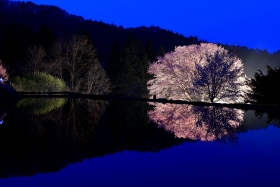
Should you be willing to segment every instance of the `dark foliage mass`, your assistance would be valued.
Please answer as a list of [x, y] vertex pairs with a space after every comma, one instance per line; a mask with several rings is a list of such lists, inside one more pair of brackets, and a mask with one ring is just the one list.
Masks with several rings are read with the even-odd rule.
[[280, 68], [274, 68], [274, 69], [269, 66], [267, 66], [267, 71], [266, 75], [261, 71], [255, 73], [255, 78], [251, 80], [252, 93], [250, 96], [252, 100], [258, 103], [263, 104], [275, 104], [279, 105], [280, 103], [280, 89], [278, 84], [280, 80]]

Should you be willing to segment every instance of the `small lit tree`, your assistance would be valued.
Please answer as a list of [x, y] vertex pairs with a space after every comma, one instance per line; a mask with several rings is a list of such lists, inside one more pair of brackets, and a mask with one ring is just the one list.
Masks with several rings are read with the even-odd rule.
[[0, 83], [2, 83], [8, 80], [8, 74], [5, 67], [3, 65], [0, 59]]
[[215, 44], [208, 43], [203, 43], [199, 45], [182, 46], [176, 47], [174, 51], [165, 55], [164, 57], [159, 57], [158, 60], [150, 65], [148, 71], [155, 76], [154, 78], [148, 82], [150, 94], [155, 95], [162, 98], [182, 100], [220, 102], [241, 102], [245, 99], [241, 98], [242, 94], [249, 88], [247, 85], [247, 79], [244, 73], [244, 68], [242, 62], [235, 55], [231, 54], [225, 49]]

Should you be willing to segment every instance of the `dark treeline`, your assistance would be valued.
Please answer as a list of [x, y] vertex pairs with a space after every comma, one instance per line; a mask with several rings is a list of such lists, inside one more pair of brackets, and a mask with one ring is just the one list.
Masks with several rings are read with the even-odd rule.
[[[109, 55], [114, 44], [115, 39], [118, 39], [120, 47], [123, 48], [129, 33], [133, 35], [135, 39], [140, 39], [144, 47], [148, 47], [152, 46], [154, 51], [157, 52], [164, 46], [166, 52], [173, 51], [175, 46], [183, 45], [196, 44], [203, 42], [195, 36], [185, 37], [181, 34], [180, 34], [154, 26], [146, 27], [131, 28], [125, 29], [121, 26], [112, 25], [101, 22], [83, 19], [81, 16], [72, 15], [61, 9], [55, 6], [37, 5], [31, 2], [17, 2], [5, 0], [2, 0], [0, 6], [1, 15], [0, 13], [0, 21], [1, 36], [5, 33], [11, 36], [19, 36], [14, 38], [14, 40], [22, 41], [17, 44], [25, 45], [29, 43], [40, 43], [47, 47], [55, 39], [52, 37], [59, 37], [66, 38], [74, 34], [80, 33], [87, 30], [90, 34], [94, 45], [97, 49], [99, 60], [106, 63], [109, 59]], [[280, 51], [270, 55], [266, 50], [250, 49], [244, 46], [235, 46], [237, 54], [245, 63], [250, 61], [261, 62], [279, 62], [280, 56]], [[21, 36], [26, 36], [23, 38], [18, 38]], [[13, 31], [14, 32], [3, 32], [6, 31]]]
[[[166, 51], [170, 51], [174, 49], [174, 46], [191, 44], [199, 42], [197, 37], [189, 36], [191, 37], [184, 37], [183, 35], [175, 34], [173, 32], [155, 27], [143, 27], [132, 29], [125, 29], [121, 26], [119, 27], [100, 22], [89, 20], [84, 20], [82, 17], [69, 14], [65, 11], [57, 7], [53, 6], [37, 5], [31, 2], [23, 2], [1, 1], [0, 9], [1, 33], [2, 39], [8, 40], [7, 35], [10, 36], [10, 44], [12, 36], [14, 42], [17, 42], [21, 46], [24, 51], [25, 46], [31, 43], [39, 43], [46, 47], [54, 40], [54, 37], [59, 38], [66, 38], [74, 34], [80, 33], [87, 30], [90, 34], [94, 45], [97, 49], [99, 60], [102, 62], [107, 62], [109, 57], [110, 51], [116, 38], [118, 38], [120, 47], [124, 47], [127, 38], [130, 33], [137, 39], [140, 39], [144, 47], [151, 44], [157, 53], [163, 45]], [[2, 48], [7, 48], [2, 43]], [[15, 51], [18, 52], [24, 52], [22, 51]], [[12, 32], [6, 32], [8, 31], [14, 31]]]
[[[14, 34], [18, 36], [26, 36], [25, 39], [21, 38], [16, 38], [20, 40], [26, 40], [21, 42], [43, 42], [47, 46], [53, 39], [50, 34], [49, 31], [56, 37], [60, 37], [64, 38], [84, 31], [88, 31], [92, 38], [94, 45], [97, 49], [100, 61], [107, 61], [115, 39], [116, 37], [120, 42], [120, 46], [123, 47], [129, 34], [131, 34], [137, 39], [141, 39], [143, 46], [151, 44], [153, 45], [155, 51], [158, 51], [163, 45], [166, 49], [166, 51], [170, 51], [174, 49], [174, 46], [191, 44], [199, 42], [197, 37], [189, 36], [191, 37], [185, 37], [176, 33], [156, 27], [143, 27], [132, 29], [125, 29], [121, 26], [119, 27], [101, 22], [89, 20], [85, 20], [79, 16], [72, 15], [61, 9], [55, 6], [37, 5], [31, 2], [23, 2], [1, 1], [0, 9], [1, 13], [1, 18], [2, 32], [9, 25], [14, 27]], [[43, 24], [48, 30], [38, 32]], [[34, 36], [37, 35], [35, 38], [38, 41], [34, 41]]]

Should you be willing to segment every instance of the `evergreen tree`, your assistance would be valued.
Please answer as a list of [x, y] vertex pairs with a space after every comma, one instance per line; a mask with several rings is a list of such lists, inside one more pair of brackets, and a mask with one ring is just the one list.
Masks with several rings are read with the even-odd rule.
[[125, 46], [121, 53], [120, 60], [120, 71], [118, 71], [117, 85], [116, 86], [117, 90], [117, 94], [125, 95], [130, 96], [136, 96], [137, 89], [136, 66], [138, 59], [137, 50], [137, 46], [134, 39], [132, 35], [129, 35], [129, 36], [126, 41]]
[[149, 62], [153, 62], [157, 60], [157, 55], [154, 49], [154, 45], [153, 47], [152, 42], [151, 44], [150, 42], [146, 44], [145, 49], [145, 53], [147, 56]]
[[166, 50], [164, 46], [161, 46], [157, 54], [157, 56], [163, 57], [166, 53]]
[[272, 69], [270, 66], [267, 66], [267, 73], [265, 76], [262, 71], [260, 71], [255, 73], [255, 79], [252, 79], [251, 84], [252, 89], [252, 93], [249, 96], [252, 100], [260, 104], [275, 104], [279, 105], [280, 103], [280, 90], [278, 84], [280, 80], [280, 67]]
[[137, 76], [139, 83], [140, 91], [139, 96], [142, 97], [148, 97], [148, 95], [147, 82], [149, 78], [148, 73], [148, 69], [150, 58], [152, 58], [154, 57], [149, 55], [152, 55], [152, 51], [151, 50], [151, 54], [147, 53], [143, 47], [142, 44], [141, 40], [139, 39], [137, 44], [138, 48], [138, 50], [139, 60], [136, 69], [137, 67]]
[[117, 37], [116, 37], [113, 44], [108, 61], [105, 68], [113, 84], [117, 84], [117, 82], [118, 72], [121, 71], [120, 56], [120, 47], [119, 42]]
[[21, 67], [23, 62], [24, 62], [25, 57], [26, 47], [31, 45], [32, 37], [32, 33], [28, 27], [25, 25], [20, 23], [16, 25], [8, 25], [3, 31], [2, 41], [1, 41], [0, 45], [2, 45], [0, 54], [5, 63], [5, 65], [9, 71], [15, 74], [20, 74], [20, 70], [19, 67]]
[[132, 35], [129, 35], [126, 41], [125, 46], [121, 53], [120, 58], [120, 66], [117, 73], [117, 80], [116, 78], [117, 83], [115, 89], [115, 93], [118, 94], [136, 97], [138, 97], [142, 96], [147, 93], [147, 88], [146, 84], [147, 80], [147, 69], [148, 63], [147, 65], [148, 60], [147, 56], [146, 56], [140, 40], [136, 41], [135, 40]]
[[39, 45], [46, 49], [49, 49], [55, 40], [54, 34], [52, 33], [51, 29], [47, 28], [45, 24], [42, 24], [38, 32], [35, 33], [34, 40], [34, 44]]

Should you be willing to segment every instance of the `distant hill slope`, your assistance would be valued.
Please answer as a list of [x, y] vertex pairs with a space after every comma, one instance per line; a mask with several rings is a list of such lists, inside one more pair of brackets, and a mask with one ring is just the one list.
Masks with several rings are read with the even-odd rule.
[[[198, 44], [205, 41], [201, 41], [195, 36], [186, 37], [182, 35], [168, 30], [162, 29], [156, 26], [146, 27], [129, 28], [125, 29], [121, 26], [112, 25], [101, 22], [89, 20], [85, 20], [83, 17], [70, 14], [60, 8], [55, 6], [37, 5], [31, 2], [22, 2], [18, 1], [0, 0], [0, 57], [7, 55], [4, 49], [8, 47], [5, 46], [5, 40], [7, 46], [7, 36], [5, 35], [8, 29], [12, 29], [17, 30], [12, 37], [17, 36], [19, 41], [15, 41], [14, 45], [19, 45], [15, 47], [11, 46], [14, 50], [19, 50], [14, 55], [19, 55], [15, 58], [23, 58], [24, 47], [30, 45], [34, 41], [28, 41], [28, 38], [34, 38], [34, 34], [38, 33], [42, 25], [51, 30], [52, 34], [57, 38], [66, 38], [77, 33], [88, 32], [92, 39], [93, 43], [97, 50], [99, 60], [105, 64], [108, 60], [115, 39], [118, 39], [121, 47], [123, 46], [125, 41], [129, 34], [133, 35], [135, 39], [139, 39], [143, 45], [152, 45], [155, 51], [159, 51], [161, 47], [164, 47], [166, 52], [169, 52], [173, 50], [175, 46], [183, 45]], [[270, 54], [266, 51], [249, 49], [243, 46], [236, 46], [235, 49], [236, 54], [241, 58], [245, 65], [245, 69], [248, 76], [252, 78], [254, 74], [258, 69], [265, 70], [265, 66], [268, 65], [275, 67], [280, 66], [280, 51]], [[223, 45], [226, 47], [231, 48], [231, 46]], [[12, 45], [10, 41], [8, 45]]]
[[175, 46], [182, 45], [196, 44], [200, 42], [197, 37], [189, 36], [191, 37], [185, 37], [182, 35], [157, 27], [144, 27], [124, 29], [123, 27], [119, 27], [101, 22], [89, 20], [86, 20], [79, 16], [72, 15], [61, 9], [55, 6], [37, 5], [31, 2], [7, 1], [0, 1], [0, 23], [4, 26], [21, 23], [25, 25], [29, 28], [35, 31], [39, 30], [42, 24], [45, 24], [48, 29], [49, 27], [56, 37], [67, 37], [73, 34], [82, 32], [83, 31], [88, 31], [92, 38], [94, 45], [97, 49], [100, 60], [105, 61], [107, 60], [114, 41], [117, 36], [122, 46], [129, 33], [132, 34], [136, 39], [140, 39], [144, 45], [149, 42], [154, 45], [155, 50], [159, 50], [160, 46], [164, 46], [167, 52], [173, 50]]

